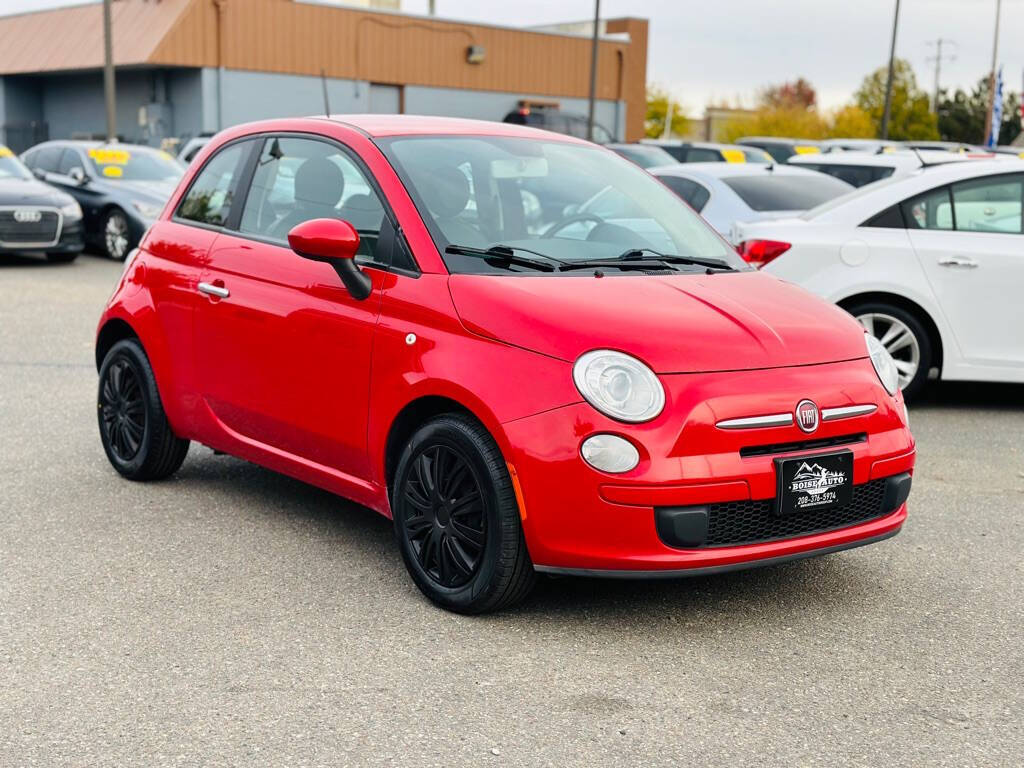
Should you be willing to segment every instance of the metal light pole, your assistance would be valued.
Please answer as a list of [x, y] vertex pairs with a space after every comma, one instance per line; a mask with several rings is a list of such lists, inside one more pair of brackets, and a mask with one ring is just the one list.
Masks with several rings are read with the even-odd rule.
[[891, 113], [891, 108], [894, 73], [894, 58], [899, 16], [900, 0], [896, 0], [890, 50], [883, 116], [881, 128], [881, 139], [888, 140], [889, 125]]
[[599, 29], [600, 9], [600, 0], [595, 0], [594, 24], [592, 42], [590, 83], [587, 139], [592, 141], [594, 136], [595, 110], [598, 56]]
[[[996, 85], [996, 75], [1001, 5], [1002, 0], [996, 0], [996, 9], [995, 26], [992, 55], [992, 64], [990, 74], [989, 87], [988, 106], [986, 116], [986, 125], [984, 133], [984, 145], [987, 146], [992, 139], [992, 123]], [[997, 134], [994, 139], [997, 139], [991, 143], [995, 144], [999, 138]]]
[[103, 0], [104, 65], [104, 89], [106, 112], [106, 133], [108, 143], [117, 140], [116, 113], [115, 76], [113, 59], [111, 10], [112, 0]]

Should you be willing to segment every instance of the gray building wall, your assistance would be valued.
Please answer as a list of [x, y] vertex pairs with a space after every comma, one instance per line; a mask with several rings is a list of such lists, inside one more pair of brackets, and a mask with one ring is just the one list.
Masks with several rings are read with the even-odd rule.
[[[118, 70], [116, 76], [117, 98], [117, 133], [126, 141], [158, 145], [165, 136], [186, 138], [257, 119], [322, 114], [324, 110], [323, 83], [316, 77], [236, 70], [147, 68]], [[48, 123], [48, 138], [105, 134], [106, 124], [101, 71], [36, 76], [11, 76], [0, 78], [0, 126], [38, 122]], [[400, 95], [405, 114], [431, 114], [499, 121], [523, 98], [543, 98], [536, 95], [413, 86], [405, 86]], [[327, 79], [327, 93], [332, 114], [393, 110], [400, 99], [398, 88], [351, 80]], [[625, 124], [625, 103], [605, 100], [596, 104], [597, 121], [617, 136], [623, 136]], [[557, 98], [563, 111], [587, 114], [586, 99]], [[147, 124], [140, 124], [140, 107], [146, 106]]]

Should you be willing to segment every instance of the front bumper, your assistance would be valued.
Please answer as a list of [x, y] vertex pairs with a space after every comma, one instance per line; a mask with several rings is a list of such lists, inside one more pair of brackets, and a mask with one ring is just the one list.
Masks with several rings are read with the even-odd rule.
[[[868, 360], [787, 369], [661, 376], [668, 402], [660, 417], [644, 425], [625, 425], [608, 419], [583, 402], [503, 424], [522, 492], [524, 531], [532, 560], [539, 571], [631, 575], [673, 575], [733, 569], [845, 549], [896, 534], [907, 516], [905, 497], [889, 507], [876, 511], [787, 536], [720, 546], [684, 545], [658, 533], [659, 510], [716, 506], [723, 510], [732, 502], [766, 506], [776, 495], [775, 457], [808, 456], [836, 450], [835, 443], [852, 452], [854, 488], [875, 488], [887, 478], [913, 472], [915, 445], [902, 417], [902, 402], [885, 394]], [[795, 425], [735, 430], [716, 428], [719, 421], [765, 414], [790, 412], [805, 397], [826, 408], [868, 403], [878, 406], [874, 413], [822, 423], [813, 435], [804, 434]], [[615, 476], [594, 470], [579, 457], [582, 440], [603, 431], [630, 439], [640, 452], [641, 462], [633, 471]]]

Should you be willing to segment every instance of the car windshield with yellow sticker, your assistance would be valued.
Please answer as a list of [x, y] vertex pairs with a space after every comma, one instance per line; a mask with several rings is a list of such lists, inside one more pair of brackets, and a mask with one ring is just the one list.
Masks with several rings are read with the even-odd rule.
[[166, 153], [160, 151], [137, 148], [128, 149], [115, 147], [100, 147], [88, 150], [89, 160], [97, 175], [103, 178], [114, 180], [139, 181], [176, 181], [182, 176], [183, 168], [175, 159]]

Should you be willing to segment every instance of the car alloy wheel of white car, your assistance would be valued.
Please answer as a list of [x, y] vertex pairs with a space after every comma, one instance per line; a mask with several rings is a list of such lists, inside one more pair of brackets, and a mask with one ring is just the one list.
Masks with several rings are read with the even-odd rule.
[[899, 373], [899, 389], [905, 389], [915, 377], [920, 367], [921, 355], [920, 345], [913, 331], [904, 323], [892, 315], [876, 312], [858, 314], [856, 318], [867, 331], [877, 338], [891, 355]]

